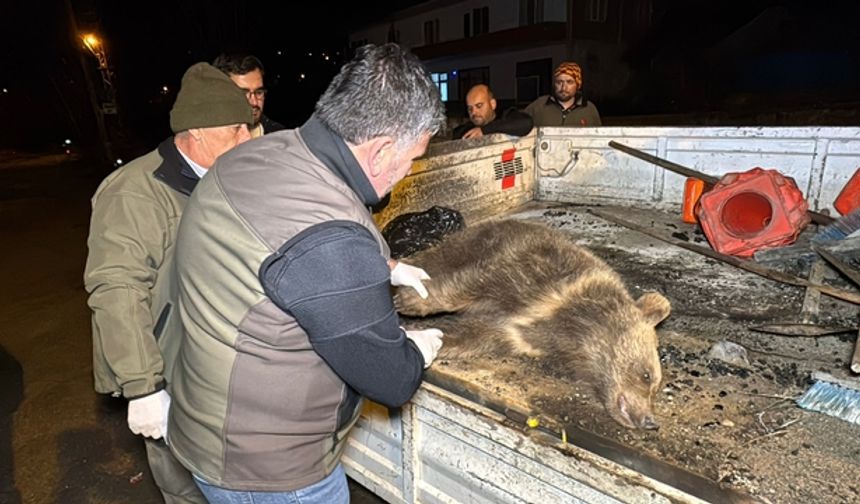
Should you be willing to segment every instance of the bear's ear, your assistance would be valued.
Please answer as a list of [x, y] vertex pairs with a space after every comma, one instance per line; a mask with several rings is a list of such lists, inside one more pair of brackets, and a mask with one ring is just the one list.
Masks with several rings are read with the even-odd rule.
[[671, 308], [669, 300], [659, 293], [651, 292], [642, 295], [635, 303], [644, 316], [645, 320], [653, 326], [655, 326], [669, 316]]

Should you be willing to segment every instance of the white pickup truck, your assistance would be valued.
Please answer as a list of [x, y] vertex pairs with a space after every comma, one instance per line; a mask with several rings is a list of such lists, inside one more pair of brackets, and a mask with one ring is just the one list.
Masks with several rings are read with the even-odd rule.
[[[542, 128], [521, 139], [497, 135], [479, 140], [434, 144], [393, 192], [391, 203], [376, 215], [380, 228], [402, 213], [422, 211], [436, 205], [459, 210], [468, 224], [499, 217], [538, 220], [567, 232], [618, 270], [635, 296], [646, 290], [659, 290], [673, 302], [673, 313], [660, 327], [660, 354], [665, 376], [654, 409], [662, 425], [659, 431], [630, 431], [612, 422], [589, 391], [543, 372], [539, 362], [515, 359], [497, 363], [436, 361], [412, 401], [397, 411], [369, 403], [353, 432], [344, 460], [349, 475], [389, 503], [515, 503], [860, 502], [860, 426], [823, 414], [800, 409], [792, 400], [809, 388], [811, 371], [841, 371], [850, 359], [857, 331], [811, 338], [751, 332], [750, 327], [760, 323], [801, 321], [801, 310], [818, 323], [856, 327], [857, 306], [824, 295], [810, 303], [808, 290], [763, 278], [671, 243], [710, 248], [698, 228], [679, 220], [685, 178], [608, 147], [610, 139], [713, 176], [760, 166], [793, 177], [813, 210], [835, 214], [831, 204], [860, 164], [860, 128], [813, 127], [791, 128], [604, 127], [600, 128]], [[715, 344], [727, 340], [743, 346], [747, 353], [730, 364], [710, 354]], [[854, 288], [830, 274], [821, 281], [848, 291]]]

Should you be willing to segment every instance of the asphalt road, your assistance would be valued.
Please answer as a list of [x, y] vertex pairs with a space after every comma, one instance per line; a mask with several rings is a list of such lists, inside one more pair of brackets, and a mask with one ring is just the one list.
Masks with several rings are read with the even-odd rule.
[[[92, 389], [90, 315], [82, 282], [90, 208], [88, 200], [106, 172], [95, 170], [85, 162], [66, 159], [61, 156], [24, 156], [0, 151], [0, 276], [3, 280], [0, 292], [0, 504], [31, 504], [52, 503], [75, 504], [156, 504], [162, 501], [148, 471], [142, 441], [129, 431], [125, 422], [126, 401], [96, 395]], [[351, 481], [352, 503], [379, 503], [384, 502]]]

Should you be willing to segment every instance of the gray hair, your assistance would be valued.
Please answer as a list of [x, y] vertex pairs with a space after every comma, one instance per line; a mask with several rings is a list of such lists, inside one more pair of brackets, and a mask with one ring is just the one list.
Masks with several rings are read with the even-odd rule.
[[342, 67], [316, 105], [316, 114], [320, 121], [345, 140], [353, 144], [359, 144], [380, 136], [391, 136], [401, 148], [415, 144], [423, 134], [434, 135], [444, 126], [446, 118], [444, 106], [441, 101], [438, 90], [420, 60], [407, 50], [394, 43], [378, 46], [366, 45], [358, 49], [354, 58]]

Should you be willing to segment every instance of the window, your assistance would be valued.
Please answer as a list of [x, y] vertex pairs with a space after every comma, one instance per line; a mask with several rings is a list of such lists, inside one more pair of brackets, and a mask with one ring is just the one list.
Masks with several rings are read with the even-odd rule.
[[527, 26], [543, 22], [544, 0], [520, 0], [520, 26]]
[[448, 72], [443, 73], [431, 73], [432, 80], [439, 90], [442, 102], [448, 102]]
[[516, 67], [516, 102], [517, 106], [524, 107], [540, 96], [550, 94], [551, 90], [552, 60], [550, 57], [537, 60], [533, 60], [522, 62], [517, 62]]
[[439, 42], [439, 19], [435, 19], [424, 22], [424, 45], [431, 45]]
[[597, 54], [588, 52], [586, 58], [586, 69], [590, 72], [599, 72], [600, 68], [599, 63], [599, 59]]
[[489, 33], [489, 7], [483, 7], [481, 8], [473, 9], [472, 14], [472, 31], [473, 36]]
[[636, 5], [636, 23], [640, 26], [647, 27], [651, 25], [651, 21], [653, 14], [653, 6], [650, 0], [645, 1], [641, 2]]
[[477, 84], [490, 84], [489, 77], [489, 67], [480, 67], [471, 69], [459, 70], [457, 74], [457, 79], [458, 91], [460, 99], [464, 101], [468, 90], [473, 86]]
[[540, 76], [531, 75], [531, 76], [517, 77], [516, 84], [516, 103], [527, 105], [536, 99], [541, 95], [539, 91], [541, 81]]
[[601, 23], [606, 22], [607, 18], [608, 4], [608, 0], [589, 0], [588, 9], [588, 20], [592, 22], [599, 22]]
[[400, 31], [396, 29], [392, 22], [389, 27], [387, 38], [387, 42], [400, 43]]

